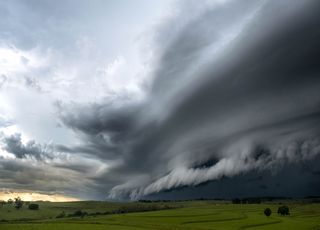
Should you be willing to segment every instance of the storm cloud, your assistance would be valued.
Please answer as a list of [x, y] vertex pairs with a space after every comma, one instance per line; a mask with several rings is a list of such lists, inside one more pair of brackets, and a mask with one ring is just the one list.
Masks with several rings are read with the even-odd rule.
[[[224, 176], [230, 177], [252, 170], [276, 167], [288, 161], [301, 162], [309, 160], [319, 154], [319, 96], [320, 81], [318, 76], [320, 65], [316, 58], [320, 53], [319, 41], [320, 33], [318, 28], [320, 20], [316, 12], [319, 6], [316, 2], [301, 3], [297, 2], [253, 1], [239, 2], [235, 1], [204, 10], [181, 26], [173, 36], [169, 28], [161, 28], [171, 40], [166, 42], [160, 57], [153, 73], [155, 80], [151, 86], [148, 98], [142, 104], [124, 105], [116, 108], [107, 104], [87, 106], [83, 108], [84, 113], [76, 113], [78, 117], [67, 115], [61, 116], [64, 124], [84, 134], [99, 155], [104, 158], [119, 157], [123, 162], [116, 170], [125, 175], [132, 174], [126, 183], [114, 187], [111, 191], [111, 197], [126, 194], [134, 198], [182, 186], [195, 185], [212, 180], [217, 180]], [[211, 166], [204, 168], [193, 168], [198, 164], [204, 163], [213, 159], [217, 162]], [[189, 16], [183, 11], [173, 26]], [[129, 183], [135, 178], [144, 178], [138, 183]], [[264, 150], [259, 150], [259, 146], [263, 146]]]
[[53, 151], [51, 146], [42, 146], [39, 144], [35, 143], [35, 141], [29, 141], [28, 143], [24, 144], [22, 143], [21, 138], [21, 134], [17, 134], [6, 137], [2, 140], [2, 142], [4, 146], [3, 148], [9, 153], [11, 153], [18, 158], [35, 157], [33, 158], [40, 159], [44, 157], [50, 157], [52, 151]]
[[[125, 91], [120, 94], [112, 93], [97, 101], [55, 100], [54, 104], [59, 125], [73, 132], [78, 140], [74, 143], [54, 144], [49, 155], [44, 145], [38, 145], [34, 142], [22, 143], [19, 135], [4, 137], [3, 149], [19, 158], [34, 157], [39, 161], [45, 154], [50, 156], [50, 165], [55, 171], [60, 167], [72, 171], [73, 179], [83, 176], [85, 182], [78, 187], [90, 188], [92, 193], [115, 199], [137, 199], [154, 195], [161, 198], [161, 194], [178, 188], [197, 189], [200, 184], [211, 183], [210, 191], [217, 189], [219, 180], [225, 189], [244, 181], [256, 172], [266, 178], [265, 182], [251, 180], [252, 187], [256, 186], [258, 195], [262, 194], [259, 189], [270, 187], [271, 177], [278, 173], [285, 174], [294, 171], [298, 176], [304, 165], [319, 160], [320, 148], [320, 58], [320, 17], [318, 13], [320, 6], [319, 1], [211, 1], [201, 4], [197, 1], [181, 1], [175, 5], [177, 12], [152, 28], [148, 49], [153, 54], [148, 63], [147, 77], [141, 82], [142, 96], [136, 97], [132, 91]], [[313, 171], [305, 174], [308, 179], [310, 188], [294, 194], [300, 196], [320, 192], [320, 187], [313, 182], [319, 168], [314, 166]], [[59, 159], [66, 155], [75, 157], [76, 164], [53, 162], [55, 158]], [[94, 166], [98, 161], [103, 163], [95, 173]], [[27, 80], [28, 85], [34, 86], [35, 81]], [[85, 158], [91, 163], [83, 164]]]

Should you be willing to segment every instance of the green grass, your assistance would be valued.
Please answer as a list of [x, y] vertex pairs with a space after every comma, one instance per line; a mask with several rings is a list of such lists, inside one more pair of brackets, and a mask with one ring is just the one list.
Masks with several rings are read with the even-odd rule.
[[[89, 213], [109, 211], [115, 210], [121, 207], [138, 205], [134, 203], [89, 202], [56, 203], [41, 202], [39, 211], [32, 211], [25, 208], [22, 210], [14, 210], [13, 207], [4, 207], [0, 208], [0, 219], [11, 221], [0, 224], [0, 230], [14, 229], [33, 230], [47, 229], [72, 230], [93, 229], [91, 230], [110, 229], [118, 230], [123, 229], [133, 230], [150, 229], [168, 230], [175, 229], [180, 230], [197, 229], [213, 229], [220, 230], [247, 229], [277, 230], [279, 229], [302, 230], [306, 229], [315, 230], [320, 230], [320, 204], [288, 203], [292, 215], [283, 217], [276, 214], [279, 205], [274, 203], [262, 204], [229, 204], [222, 202], [201, 201], [166, 203], [168, 205], [180, 208], [157, 211], [129, 213], [125, 214], [100, 215], [96, 216], [87, 216], [83, 218], [78, 217], [58, 219], [53, 218], [64, 210], [68, 214], [80, 209]], [[267, 207], [271, 208], [273, 214], [267, 218], [262, 211]], [[152, 205], [154, 204], [137, 204], [139, 205]]]

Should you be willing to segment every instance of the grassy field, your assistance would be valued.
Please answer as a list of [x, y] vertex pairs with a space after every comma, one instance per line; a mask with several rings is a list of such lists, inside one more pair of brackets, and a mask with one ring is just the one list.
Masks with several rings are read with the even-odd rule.
[[[217, 229], [225, 230], [240, 229], [249, 229], [276, 230], [280, 229], [301, 230], [307, 229], [314, 230], [320, 230], [320, 204], [310, 204], [298, 202], [291, 202], [287, 203], [290, 209], [290, 216], [278, 216], [277, 211], [279, 204], [275, 203], [253, 204], [233, 204], [225, 202], [201, 201], [162, 203], [122, 203], [100, 202], [91, 202], [86, 202], [55, 203], [45, 202], [38, 202], [40, 205], [40, 210], [34, 211], [29, 210], [25, 207], [20, 210], [15, 210], [12, 206], [6, 205], [0, 208], [0, 230], [12, 230], [16, 229], [27, 230], [51, 229], [68, 230], [74, 230], [90, 229], [94, 230], [107, 229], [112, 229], [116, 230], [125, 229], [131, 230], [152, 229]], [[120, 210], [126, 210], [135, 211], [137, 206], [148, 209], [153, 206], [156, 208], [171, 208], [171, 209], [155, 211], [126, 213], [122, 214], [111, 214]], [[67, 214], [71, 214], [78, 210], [81, 210], [93, 215], [81, 217], [77, 217], [55, 218], [63, 211]], [[269, 218], [262, 213], [266, 207], [271, 208], [272, 214]]]

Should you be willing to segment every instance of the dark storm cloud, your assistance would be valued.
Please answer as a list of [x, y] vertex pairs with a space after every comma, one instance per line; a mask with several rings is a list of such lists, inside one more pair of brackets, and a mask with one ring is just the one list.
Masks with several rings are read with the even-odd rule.
[[[171, 93], [179, 87], [184, 86], [184, 82], [188, 82], [188, 76], [193, 70], [194, 66], [197, 66], [203, 57], [206, 51], [212, 49], [217, 44], [224, 41], [229, 36], [228, 32], [233, 29], [242, 24], [255, 10], [259, 6], [260, 1], [236, 1], [216, 7], [210, 10], [205, 10], [200, 16], [189, 19], [187, 14], [192, 12], [182, 12], [180, 16], [182, 20], [177, 19], [169, 26], [165, 25], [156, 35], [156, 41], [162, 46], [158, 48], [162, 53], [155, 71], [156, 76], [152, 88], [152, 94], [155, 97], [167, 97], [163, 94], [163, 90], [166, 90], [166, 94]], [[184, 8], [191, 8], [192, 4], [189, 5]], [[198, 5], [196, 2], [190, 1], [189, 2]], [[182, 22], [186, 19], [187, 23]]]
[[53, 150], [52, 146], [46, 145], [42, 145], [38, 144], [34, 141], [30, 141], [25, 144], [23, 144], [21, 138], [21, 134], [13, 134], [15, 135], [7, 136], [5, 137], [1, 140], [3, 149], [10, 153], [14, 154], [17, 158], [21, 158], [32, 157], [39, 160], [43, 158], [47, 158], [52, 156], [50, 156], [53, 151]]
[[106, 159], [110, 158], [119, 157], [119, 154], [123, 154], [123, 150], [128, 144], [128, 140], [133, 138], [133, 131], [136, 127], [137, 117], [139, 113], [140, 105], [119, 106], [109, 102], [108, 104], [98, 105], [97, 104], [82, 106], [73, 105], [71, 109], [64, 110], [64, 108], [60, 106], [60, 116], [66, 126], [70, 127], [76, 132], [85, 134], [86, 142], [87, 142], [85, 146], [79, 146], [71, 148], [64, 146], [58, 146], [59, 150], [70, 152], [80, 152], [94, 154]]
[[82, 105], [72, 106], [60, 105], [60, 116], [64, 124], [83, 136], [86, 144], [67, 150], [85, 152], [104, 159], [119, 159], [120, 163], [95, 181], [103, 184], [113, 181], [116, 174], [119, 183], [111, 191], [111, 197], [130, 196], [134, 198], [182, 186], [195, 185], [209, 181], [238, 175], [253, 170], [265, 170], [280, 167], [285, 162], [299, 164], [311, 160], [320, 153], [319, 135], [320, 111], [320, 65], [319, 61], [320, 49], [320, 18], [318, 12], [320, 5], [317, 1], [232, 1], [202, 11], [190, 20], [187, 13], [181, 12], [178, 17], [160, 29], [161, 36], [157, 41], [167, 38], [163, 45], [157, 48], [161, 54], [154, 72], [154, 81], [147, 99], [139, 104], [132, 105], [125, 100], [119, 99], [118, 104]]
[[148, 199], [189, 199], [212, 198], [229, 199], [249, 197], [298, 197], [313, 196], [317, 196], [320, 191], [320, 179], [312, 174], [311, 170], [307, 171], [305, 169], [306, 167], [313, 168], [318, 168], [319, 156], [311, 161], [305, 162], [302, 164], [298, 162], [284, 165], [276, 171], [274, 170], [253, 170], [247, 173], [237, 175], [233, 177], [223, 177], [219, 180], [203, 183], [197, 186], [190, 187], [186, 187], [164, 191], [160, 193], [147, 196]]

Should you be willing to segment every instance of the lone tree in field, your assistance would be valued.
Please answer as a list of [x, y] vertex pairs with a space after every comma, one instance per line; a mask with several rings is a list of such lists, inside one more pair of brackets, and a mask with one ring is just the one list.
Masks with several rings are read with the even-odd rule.
[[16, 210], [17, 209], [18, 209], [22, 208], [23, 204], [23, 202], [21, 198], [19, 197], [18, 197], [14, 199], [15, 201], [14, 202]]
[[264, 213], [268, 218], [271, 214], [272, 213], [270, 208], [266, 208], [264, 211]]
[[278, 208], [278, 214], [283, 215], [281, 216], [290, 215], [289, 211], [289, 207], [285, 205], [281, 206]]

